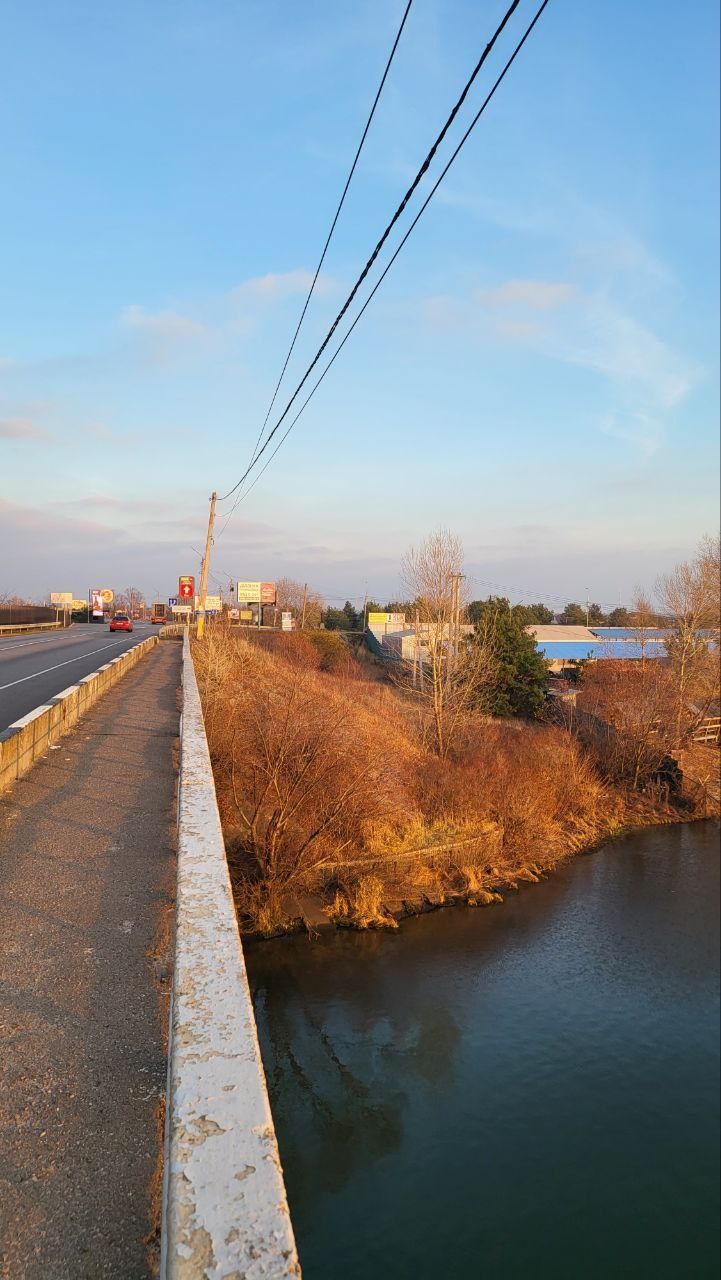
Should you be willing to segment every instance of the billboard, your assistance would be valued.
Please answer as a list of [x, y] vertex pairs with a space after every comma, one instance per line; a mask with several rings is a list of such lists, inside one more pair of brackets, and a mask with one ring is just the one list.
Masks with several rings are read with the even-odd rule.
[[236, 602], [248, 604], [252, 603], [275, 604], [276, 598], [276, 590], [275, 583], [266, 582], [237, 581]]
[[72, 592], [51, 592], [50, 596], [51, 604], [58, 606], [72, 606], [73, 602], [73, 596]]
[[368, 612], [367, 622], [370, 627], [388, 624], [405, 624], [405, 614], [401, 613], [381, 612]]
[[[212, 595], [206, 594], [205, 612], [219, 612], [221, 609], [221, 600], [219, 595]], [[195, 605], [196, 609], [200, 609], [200, 598], [196, 597]]]
[[195, 577], [188, 575], [179, 577], [179, 582], [178, 597], [184, 601], [193, 600], [195, 593]]
[[92, 618], [98, 618], [102, 619], [104, 612], [114, 600], [114, 592], [110, 589], [94, 588], [89, 591], [90, 601], [90, 610]]

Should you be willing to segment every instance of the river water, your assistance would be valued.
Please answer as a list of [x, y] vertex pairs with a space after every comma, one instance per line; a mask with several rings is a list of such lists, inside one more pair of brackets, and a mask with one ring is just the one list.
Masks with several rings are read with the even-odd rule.
[[301, 936], [249, 947], [248, 961], [275, 1121], [305, 1280], [397, 1280], [633, 1277], [657, 1280], [716, 1276], [718, 1265], [719, 1117], [719, 835], [716, 823], [649, 829], [570, 862], [552, 879], [508, 895], [504, 906], [450, 909], [404, 922], [395, 933], [336, 933], [313, 943]]

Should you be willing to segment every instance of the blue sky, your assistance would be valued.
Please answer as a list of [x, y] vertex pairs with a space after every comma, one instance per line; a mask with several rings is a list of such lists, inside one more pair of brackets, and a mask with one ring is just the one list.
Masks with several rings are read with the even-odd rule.
[[[501, 583], [515, 597], [618, 600], [692, 552], [699, 536], [718, 527], [718, 20], [716, 3], [554, 0], [324, 383], [279, 454], [215, 544], [214, 571], [221, 580], [296, 576], [334, 597], [394, 594], [400, 553], [440, 524], [462, 536], [475, 595]], [[87, 0], [1, 0], [5, 53], [0, 114], [4, 188], [0, 214], [0, 592], [84, 591], [96, 582], [172, 594], [179, 573], [196, 572], [210, 490], [228, 490], [247, 464], [404, 5], [401, 1], [135, 0], [100, 6]], [[483, 0], [415, 0], [284, 387], [289, 395], [506, 6]], [[461, 119], [467, 123], [534, 9], [524, 1]]]

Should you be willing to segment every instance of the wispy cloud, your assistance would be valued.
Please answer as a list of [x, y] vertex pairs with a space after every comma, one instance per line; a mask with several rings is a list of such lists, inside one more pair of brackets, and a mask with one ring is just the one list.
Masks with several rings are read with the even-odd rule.
[[165, 310], [153, 313], [147, 311], [141, 306], [135, 304], [124, 308], [121, 314], [121, 324], [126, 328], [161, 339], [173, 341], [201, 336], [206, 332], [205, 327], [189, 317], [171, 310]]
[[611, 412], [599, 420], [598, 428], [603, 434], [626, 443], [648, 459], [659, 448], [666, 431], [666, 416], [686, 398], [701, 373], [695, 364], [604, 291], [587, 292], [570, 283], [535, 280], [510, 280], [461, 296], [442, 295], [426, 299], [420, 313], [430, 329], [460, 331], [474, 341], [523, 347], [549, 359], [588, 369], [606, 380], [611, 401]]
[[573, 298], [576, 291], [574, 285], [564, 282], [551, 282], [535, 279], [516, 279], [507, 281], [495, 287], [478, 290], [475, 294], [475, 300], [482, 306], [492, 308], [524, 307], [533, 310], [545, 311], [557, 307]]
[[40, 426], [33, 419], [17, 417], [19, 418], [9, 418], [0, 420], [0, 438], [27, 441], [42, 441], [50, 438], [50, 433]]
[[[237, 301], [254, 300], [260, 302], [272, 302], [281, 301], [294, 296], [306, 294], [313, 280], [313, 272], [300, 268], [283, 273], [270, 273], [243, 281], [230, 291], [231, 299]], [[320, 295], [331, 293], [335, 287], [335, 281], [329, 276], [321, 272], [315, 286], [315, 291]]]

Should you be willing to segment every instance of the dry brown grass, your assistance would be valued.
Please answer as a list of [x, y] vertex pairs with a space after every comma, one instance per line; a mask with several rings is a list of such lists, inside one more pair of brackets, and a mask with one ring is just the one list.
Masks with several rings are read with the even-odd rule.
[[358, 927], [394, 927], [386, 903], [408, 900], [428, 905], [461, 898], [482, 906], [507, 885], [533, 879], [564, 857], [621, 828], [628, 810], [624, 791], [602, 777], [580, 742], [562, 726], [482, 718], [468, 724], [454, 756], [443, 759], [425, 749], [403, 696], [389, 686], [351, 674], [343, 662], [335, 674], [322, 670], [317, 648], [306, 634], [291, 637], [293, 643], [278, 653], [233, 632], [209, 629], [208, 638], [193, 647], [237, 907], [244, 926], [268, 935], [288, 925], [289, 895], [310, 891], [322, 895], [331, 918]]

